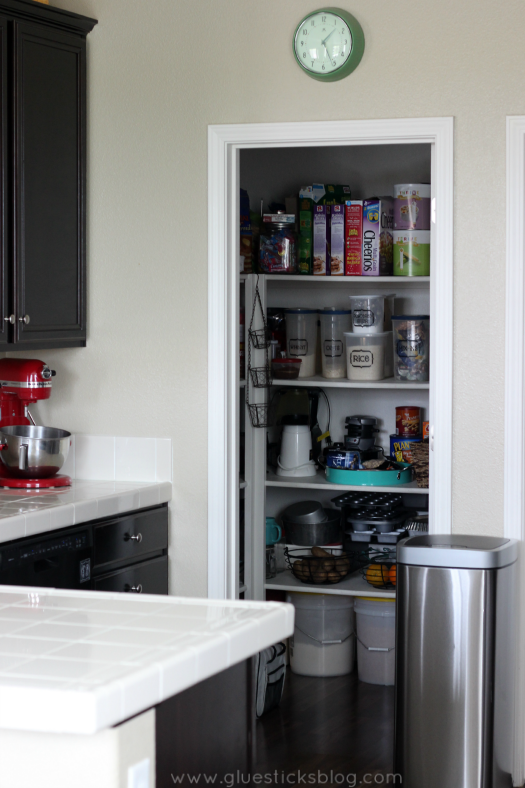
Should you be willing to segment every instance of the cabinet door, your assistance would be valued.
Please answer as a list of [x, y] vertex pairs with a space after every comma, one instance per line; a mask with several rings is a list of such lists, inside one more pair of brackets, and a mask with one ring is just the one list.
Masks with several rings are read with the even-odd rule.
[[134, 593], [141, 593], [167, 595], [168, 591], [168, 556], [164, 556], [136, 564], [131, 567], [96, 577], [93, 581], [93, 589], [99, 591]]
[[136, 562], [146, 555], [164, 550], [168, 547], [168, 508], [164, 506], [157, 509], [134, 513], [94, 526], [94, 569], [99, 571], [102, 566], [106, 569], [108, 565], [114, 564], [115, 568], [120, 564], [128, 565]]
[[6, 211], [9, 194], [7, 187], [8, 156], [7, 151], [7, 121], [8, 101], [7, 60], [8, 20], [0, 15], [0, 350], [8, 350], [5, 346], [9, 340], [8, 305], [10, 283], [8, 273], [8, 223]]
[[85, 102], [85, 38], [41, 26], [15, 22], [14, 27], [14, 205], [14, 271], [15, 321], [13, 341], [22, 348], [28, 344], [31, 348], [76, 346], [85, 344]]

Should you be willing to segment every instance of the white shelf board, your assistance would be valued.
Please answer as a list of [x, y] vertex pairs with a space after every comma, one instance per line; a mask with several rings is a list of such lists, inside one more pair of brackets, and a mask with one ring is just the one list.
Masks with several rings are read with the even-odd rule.
[[260, 275], [265, 277], [267, 281], [282, 281], [286, 282], [293, 281], [301, 282], [322, 283], [328, 282], [332, 284], [358, 283], [365, 284], [370, 287], [377, 283], [410, 284], [414, 283], [423, 284], [421, 283], [430, 284], [430, 276], [402, 277], [404, 276], [376, 276], [372, 277], [362, 276], [338, 276], [334, 277], [330, 276], [296, 275], [283, 275], [275, 274], [273, 275]]
[[318, 472], [315, 476], [305, 477], [284, 477], [278, 476], [271, 470], [267, 470], [266, 486], [275, 487], [328, 490], [340, 491], [342, 493], [348, 491], [356, 491], [361, 492], [365, 491], [397, 493], [410, 493], [429, 494], [428, 488], [419, 488], [416, 481], [405, 484], [385, 486], [344, 485], [331, 483], [327, 481], [323, 472]]
[[240, 379], [239, 383], [240, 387], [245, 387], [246, 385], [246, 380], [244, 379]]
[[392, 377], [377, 381], [351, 381], [347, 379], [328, 379], [316, 374], [316, 376], [305, 378], [299, 378], [292, 380], [283, 380], [273, 379], [273, 386], [310, 386], [313, 384], [326, 388], [361, 389], [395, 389], [399, 390], [416, 389], [429, 389], [429, 382], [421, 382], [409, 381], [405, 382], [399, 381]]
[[240, 479], [239, 483], [240, 489], [244, 489], [247, 487], [247, 483], [241, 476]]
[[367, 582], [359, 571], [353, 573], [339, 583], [331, 585], [312, 585], [303, 583], [295, 577], [289, 569], [279, 573], [276, 577], [265, 582], [265, 589], [268, 590], [337, 595], [360, 596], [395, 599], [396, 594], [395, 590], [376, 589]]

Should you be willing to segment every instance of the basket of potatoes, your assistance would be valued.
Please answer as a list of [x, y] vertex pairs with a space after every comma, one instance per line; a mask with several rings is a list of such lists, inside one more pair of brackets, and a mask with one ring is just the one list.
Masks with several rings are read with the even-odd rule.
[[350, 553], [342, 553], [339, 547], [332, 552], [317, 546], [311, 548], [291, 549], [285, 548], [285, 557], [288, 565], [295, 577], [304, 583], [317, 585], [338, 583], [350, 573], [359, 568], [360, 564], [356, 557]]

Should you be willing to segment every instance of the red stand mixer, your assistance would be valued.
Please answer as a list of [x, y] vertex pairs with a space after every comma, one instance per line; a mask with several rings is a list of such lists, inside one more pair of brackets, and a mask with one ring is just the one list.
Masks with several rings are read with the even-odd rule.
[[50, 397], [53, 377], [56, 373], [40, 360], [28, 359], [5, 358], [0, 360], [0, 487], [27, 489], [53, 488], [71, 485], [71, 477], [56, 474], [67, 457], [70, 443], [70, 434], [64, 430], [36, 426], [28, 408], [32, 404]]

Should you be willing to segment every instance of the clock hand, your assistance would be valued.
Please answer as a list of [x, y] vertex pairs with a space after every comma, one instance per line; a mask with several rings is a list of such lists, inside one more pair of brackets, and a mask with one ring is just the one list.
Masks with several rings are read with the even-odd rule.
[[331, 35], [335, 32], [335, 27], [326, 37], [324, 40], [324, 41], [321, 42], [324, 47], [325, 45], [325, 50], [326, 48], [326, 42]]

